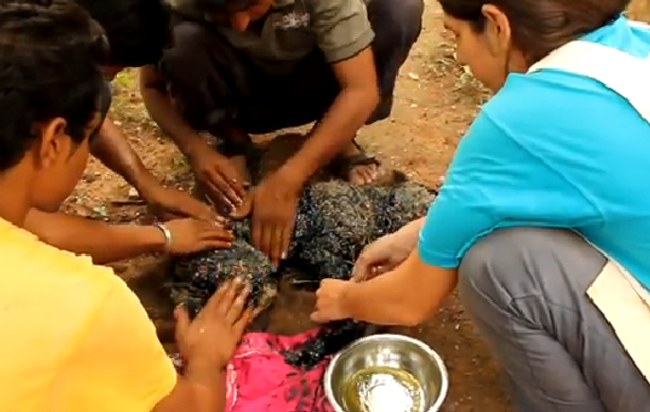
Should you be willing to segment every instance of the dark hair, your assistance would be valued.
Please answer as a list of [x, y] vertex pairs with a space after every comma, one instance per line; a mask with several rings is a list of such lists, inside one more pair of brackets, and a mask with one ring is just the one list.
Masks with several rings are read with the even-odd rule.
[[481, 10], [483, 5], [491, 4], [497, 7], [509, 17], [514, 44], [522, 50], [531, 64], [539, 60], [558, 47], [606, 24], [619, 16], [626, 8], [631, 0], [439, 0], [445, 13], [455, 18], [471, 22], [476, 31], [482, 31], [485, 23]]
[[104, 29], [110, 45], [110, 54], [105, 64], [126, 67], [138, 67], [151, 64], [156, 64], [160, 59], [164, 48], [170, 39], [169, 30], [169, 14], [162, 0], [76, 0]]
[[86, 128], [98, 109], [99, 97], [104, 86], [100, 68], [95, 62], [106, 52], [107, 44], [100, 27], [75, 3], [65, 0], [2, 0], [0, 4], [0, 171], [6, 170], [19, 162], [30, 147], [39, 137], [35, 128], [37, 124], [61, 117], [67, 120], [67, 132], [75, 142], [82, 142], [86, 135]]

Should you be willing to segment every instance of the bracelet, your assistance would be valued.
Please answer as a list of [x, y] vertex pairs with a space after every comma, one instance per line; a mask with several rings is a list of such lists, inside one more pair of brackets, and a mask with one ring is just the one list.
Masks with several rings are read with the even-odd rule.
[[157, 221], [154, 225], [154, 226], [161, 230], [165, 238], [165, 245], [164, 252], [168, 254], [171, 252], [172, 244], [172, 235], [168, 228], [162, 223], [158, 222]]

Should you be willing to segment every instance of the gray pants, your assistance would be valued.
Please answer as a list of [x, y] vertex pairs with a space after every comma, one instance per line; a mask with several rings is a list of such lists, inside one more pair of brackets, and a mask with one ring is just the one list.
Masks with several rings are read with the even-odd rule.
[[600, 253], [577, 235], [567, 230], [525, 227], [498, 230], [480, 240], [466, 254], [460, 267], [459, 289], [464, 306], [492, 348], [510, 383], [512, 398], [518, 412], [650, 412], [650, 388], [622, 347], [608, 323], [586, 295], [586, 291], [603, 267], [606, 261]]

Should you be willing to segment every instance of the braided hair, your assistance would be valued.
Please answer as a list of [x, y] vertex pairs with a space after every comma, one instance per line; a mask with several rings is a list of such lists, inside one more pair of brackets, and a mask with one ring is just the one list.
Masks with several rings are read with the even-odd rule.
[[81, 142], [86, 137], [85, 129], [98, 110], [99, 98], [104, 86], [99, 63], [106, 55], [108, 48], [106, 39], [100, 26], [81, 8], [70, 0], [0, 0], [0, 172], [16, 165], [39, 136], [36, 132], [35, 125], [60, 117], [67, 121], [67, 132], [74, 141]]

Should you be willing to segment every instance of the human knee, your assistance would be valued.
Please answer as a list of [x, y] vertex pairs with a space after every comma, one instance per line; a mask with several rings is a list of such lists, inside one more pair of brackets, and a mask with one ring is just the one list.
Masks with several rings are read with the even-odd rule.
[[392, 9], [395, 14], [396, 25], [402, 28], [403, 32], [412, 33], [412, 37], [416, 37], [421, 30], [424, 7], [424, 0], [401, 0], [392, 2], [398, 5]]
[[175, 25], [173, 29], [173, 33], [174, 47], [182, 48], [193, 47], [202, 42], [205, 37], [204, 28], [199, 24], [192, 22], [182, 22], [182, 23]]
[[209, 67], [206, 64], [207, 54], [204, 47], [205, 37], [204, 29], [198, 24], [191, 22], [184, 22], [175, 25], [172, 31], [173, 41], [173, 45], [170, 49], [166, 50], [161, 61], [161, 66], [165, 75], [171, 78], [176, 79], [183, 76], [188, 67], [192, 67], [192, 72], [195, 74], [203, 68]]
[[555, 241], [562, 241], [562, 236], [570, 236], [557, 229], [526, 227], [517, 227], [497, 230], [483, 237], [467, 251], [462, 260], [459, 269], [459, 289], [462, 299], [470, 311], [476, 300], [488, 300], [493, 304], [500, 306], [509, 305], [512, 299], [525, 292], [527, 285], [534, 285], [536, 273], [530, 269], [533, 262], [533, 256], [551, 242]]
[[421, 30], [424, 8], [424, 4], [423, 0], [372, 0], [369, 7], [373, 8], [373, 3], [377, 3], [374, 10], [370, 10], [371, 17], [374, 15], [373, 29], [380, 34], [385, 34], [386, 37], [391, 38], [395, 41], [400, 39], [404, 43], [410, 46], [417, 38]]

